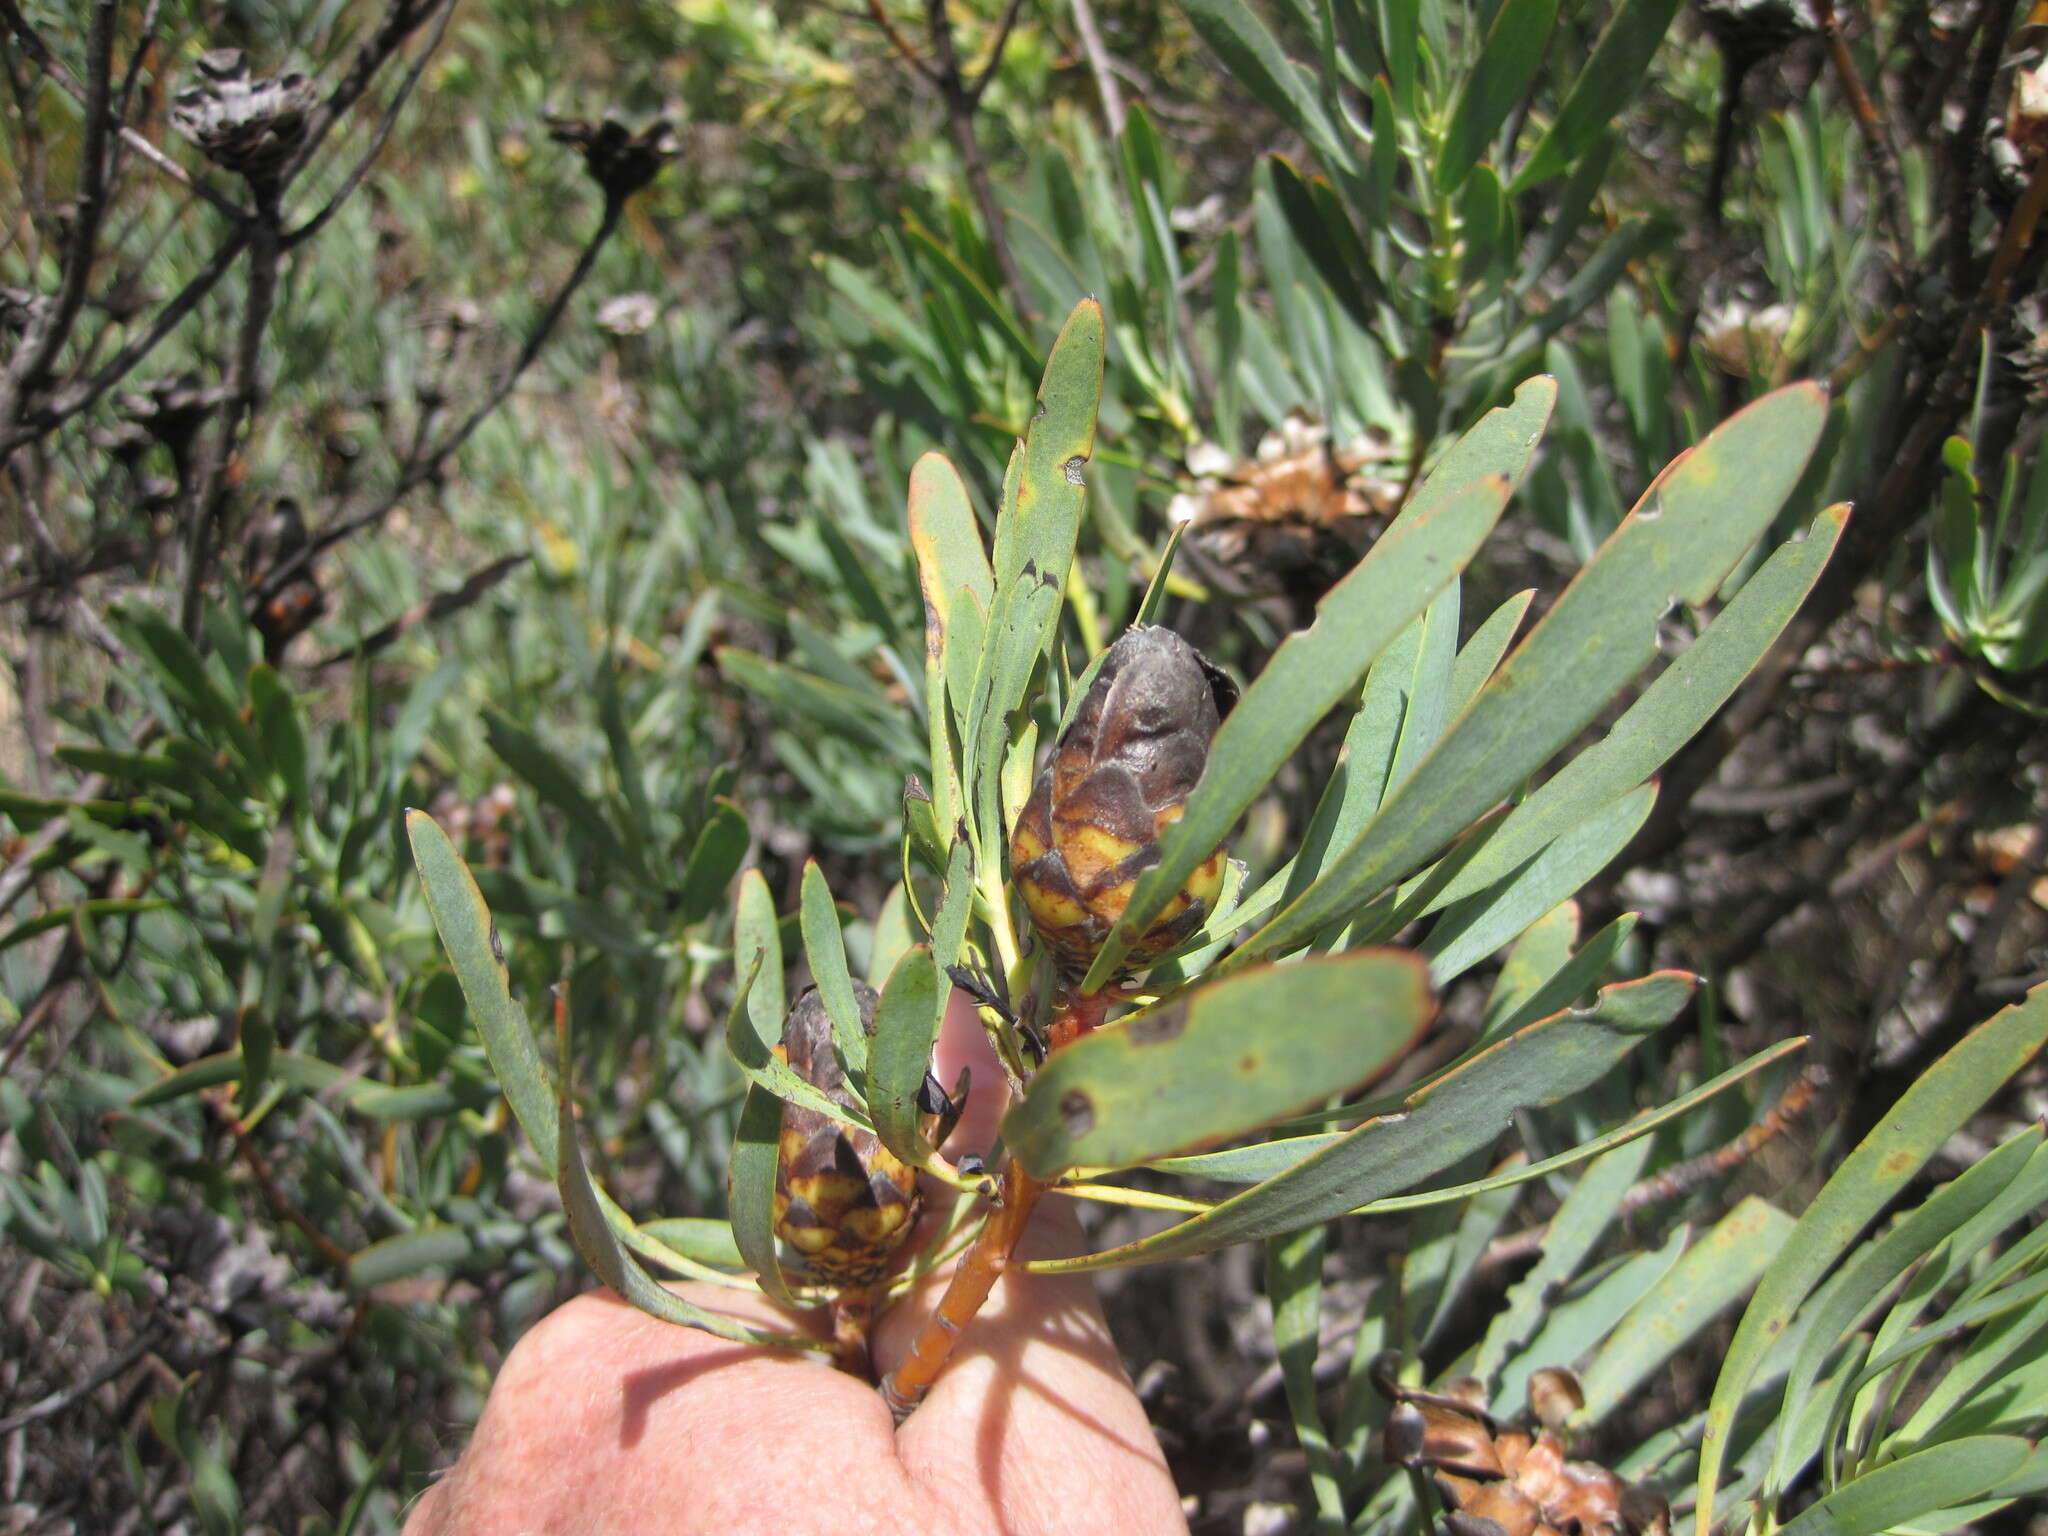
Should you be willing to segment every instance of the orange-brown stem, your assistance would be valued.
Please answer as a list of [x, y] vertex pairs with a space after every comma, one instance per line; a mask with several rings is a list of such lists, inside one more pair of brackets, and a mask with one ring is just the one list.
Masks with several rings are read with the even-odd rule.
[[[959, 1263], [937, 1308], [921, 1327], [907, 1355], [881, 1383], [880, 1391], [899, 1424], [917, 1407], [951, 1355], [960, 1336], [985, 1303], [997, 1279], [1003, 1274], [1038, 1202], [1049, 1185], [1034, 1178], [1012, 1156], [1004, 1164], [998, 1196], [979, 1233]], [[1055, 1052], [1101, 1024], [1114, 995], [1112, 989], [1071, 998], [1054, 1017], [1049, 1030], [1049, 1052]]]

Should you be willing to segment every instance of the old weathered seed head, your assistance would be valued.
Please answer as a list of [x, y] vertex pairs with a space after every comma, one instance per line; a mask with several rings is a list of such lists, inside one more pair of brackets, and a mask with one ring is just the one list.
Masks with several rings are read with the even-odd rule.
[[647, 186], [658, 174], [664, 164], [678, 154], [682, 145], [671, 120], [660, 115], [632, 128], [619, 115], [609, 113], [599, 122], [550, 115], [546, 119], [552, 139], [580, 150], [589, 174], [609, 198], [620, 201]]
[[[914, 1225], [920, 1202], [914, 1170], [895, 1157], [872, 1132], [840, 1124], [813, 1108], [783, 1103], [774, 1204], [775, 1232], [801, 1254], [820, 1281], [847, 1288], [870, 1285], [881, 1278]], [[797, 1074], [837, 1104], [856, 1105], [833, 1045], [830, 1017], [819, 993], [808, 988], [788, 1013], [778, 1053]], [[854, 984], [864, 1027], [871, 1030], [879, 997], [872, 987]]]
[[[1068, 980], [1083, 974], [1126, 907], [1136, 878], [1159, 860], [1158, 838], [1179, 817], [1202, 774], [1221, 713], [1235, 698], [1231, 684], [1178, 635], [1162, 627], [1133, 628], [1112, 646], [1019, 816], [1010, 847], [1014, 878], [1040, 936]], [[1194, 932], [1207, 914], [1221, 885], [1225, 854], [1220, 848], [1200, 865], [1127, 955], [1126, 969], [1140, 969]]]
[[1431, 1471], [1446, 1508], [1445, 1529], [1454, 1536], [1667, 1536], [1669, 1508], [1656, 1492], [1628, 1483], [1596, 1463], [1568, 1460], [1558, 1432], [1564, 1420], [1583, 1403], [1583, 1392], [1569, 1371], [1550, 1369], [1535, 1373], [1530, 1382], [1531, 1403], [1546, 1426], [1536, 1433], [1500, 1428], [1483, 1407], [1483, 1398], [1461, 1381], [1442, 1394], [1403, 1388], [1389, 1371], [1375, 1370], [1374, 1385], [1396, 1399], [1381, 1439], [1382, 1457], [1391, 1463]]
[[215, 163], [257, 184], [274, 180], [304, 141], [308, 118], [318, 95], [312, 81], [296, 70], [270, 77], [253, 76], [240, 49], [219, 49], [202, 54], [196, 65], [196, 79], [177, 93], [170, 112], [171, 124]]

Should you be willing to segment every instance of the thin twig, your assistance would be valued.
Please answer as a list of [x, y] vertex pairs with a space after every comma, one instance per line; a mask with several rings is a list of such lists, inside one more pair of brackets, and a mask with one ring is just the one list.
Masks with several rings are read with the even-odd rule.
[[457, 588], [435, 594], [353, 644], [311, 663], [314, 671], [352, 662], [380, 653], [413, 628], [445, 618], [472, 605], [532, 557], [521, 553], [502, 557], [476, 571]]
[[1070, 0], [1076, 28], [1100, 97], [1105, 120], [1113, 138], [1121, 138], [1126, 120], [1126, 108], [1110, 57], [1097, 27], [1090, 0]]
[[383, 149], [402, 109], [444, 36], [456, 7], [456, 0], [447, 0], [441, 7], [434, 27], [388, 103], [366, 150], [341, 185], [318, 212], [282, 238], [283, 249], [289, 250], [317, 234], [358, 188]]
[[[151, 163], [155, 168], [212, 205], [237, 223], [249, 217], [246, 210], [204, 178], [194, 176], [127, 123], [117, 123], [114, 128], [122, 143]], [[74, 100], [84, 105], [87, 93], [24, 19], [14, 0], [0, 0], [0, 19], [13, 31], [30, 59]]]
[[930, 62], [921, 56], [897, 27], [884, 8], [883, 0], [868, 0], [869, 14], [897, 53], [921, 76], [936, 88], [940, 85], [940, 81]]
[[608, 197], [598, 228], [586, 244], [574, 268], [535, 323], [519, 353], [468, 417], [432, 446], [409, 456], [408, 466], [391, 488], [372, 506], [361, 513], [343, 517], [310, 539], [302, 549], [278, 563], [251, 599], [265, 602], [327, 549], [358, 532], [382, 522], [406, 495], [435, 477], [481, 423], [499, 407], [537, 357], [573, 297], [593, 269], [600, 252], [618, 226], [625, 205], [622, 199]]
[[[934, 84], [940, 95], [966, 175], [1005, 286], [1025, 321], [1034, 318], [1025, 285], [1010, 246], [1001, 207], [980, 148], [974, 124], [978, 95], [967, 85], [959, 59], [946, 0], [926, 0], [926, 19], [933, 57]], [[984, 85], [1001, 61], [999, 51], [992, 56], [982, 79]]]
[[1977, 48], [1962, 109], [1949, 136], [1944, 175], [1945, 205], [1949, 246], [1949, 275], [1954, 292], [1963, 292], [1970, 286], [1971, 240], [1978, 197], [1978, 170], [1983, 151], [1981, 135], [1988, 116], [1991, 94], [2003, 60], [2006, 39], [2010, 35], [2019, 0], [1984, 0]]
[[164, 1326], [162, 1318], [152, 1318], [125, 1350], [97, 1368], [88, 1376], [0, 1420], [0, 1436], [4, 1436], [35, 1422], [64, 1411], [129, 1370], [158, 1345]]
[[1889, 251], [1894, 277], [1902, 279], [1908, 268], [1910, 246], [1905, 222], [1906, 204], [1903, 174], [1886, 119], [1866, 85], [1843, 36], [1831, 0], [1814, 0], [1814, 9], [1826, 41], [1830, 57], [1870, 157], [1877, 189], [1880, 215], [1889, 238]]
[[1021, 9], [1022, 0], [1008, 0], [991, 47], [988, 59], [980, 75], [968, 89], [969, 104], [977, 107], [997, 72], [1013, 28]]
[[[907, 1354], [881, 1383], [879, 1391], [899, 1423], [915, 1410], [949, 1359], [962, 1332], [981, 1309], [1007, 1266], [1037, 1204], [1049, 1186], [1033, 1177], [1012, 1154], [1004, 1165], [998, 1196], [969, 1249], [960, 1260], [937, 1307], [920, 1328]], [[1056, 1052], [1101, 1024], [1112, 997], [1112, 989], [1074, 997], [1056, 1013], [1048, 1028], [1048, 1052]]]
[[[1820, 1067], [1812, 1064], [1795, 1079], [1764, 1114], [1727, 1144], [1666, 1168], [1631, 1185], [1617, 1204], [1617, 1215], [1627, 1215], [1687, 1194], [1716, 1178], [1726, 1176], [1753, 1159], [1771, 1141], [1785, 1134], [1792, 1122], [1807, 1111], [1826, 1076]], [[1541, 1251], [1549, 1230], [1548, 1223], [1532, 1226], [1494, 1240], [1486, 1249], [1481, 1263], [1490, 1268], [1525, 1259]]]
[[312, 158], [336, 122], [366, 92], [385, 63], [442, 0], [390, 0], [377, 27], [356, 51], [347, 70], [325, 100], [309, 115], [304, 140], [279, 175], [280, 185], [289, 185]]
[[252, 225], [243, 222], [232, 229], [203, 268], [173, 298], [160, 307], [145, 330], [127, 344], [90, 377], [68, 386], [52, 401], [11, 427], [0, 425], [0, 461], [26, 442], [43, 436], [89, 406], [136, 368], [221, 280], [251, 240]]
[[239, 1154], [275, 1214], [299, 1229], [326, 1262], [345, 1275], [352, 1257], [349, 1251], [324, 1232], [279, 1186], [268, 1164], [256, 1147], [247, 1127], [229, 1102], [227, 1088], [202, 1093], [201, 1097], [234, 1138]]
[[254, 417], [260, 393], [261, 351], [275, 296], [281, 253], [280, 207], [281, 183], [254, 188], [258, 205], [253, 227], [243, 310], [225, 384], [226, 397], [190, 487], [185, 509], [186, 527], [184, 583], [180, 623], [188, 638], [198, 642], [210, 569], [212, 539], [223, 518], [229, 464], [239, 449], [245, 425]]
[[36, 311], [14, 359], [0, 378], [0, 427], [12, 426], [22, 415], [29, 399], [41, 386], [83, 307], [106, 205], [107, 131], [115, 11], [114, 0], [94, 0], [88, 47], [88, 73], [77, 204], [64, 254], [58, 291], [48, 305]]

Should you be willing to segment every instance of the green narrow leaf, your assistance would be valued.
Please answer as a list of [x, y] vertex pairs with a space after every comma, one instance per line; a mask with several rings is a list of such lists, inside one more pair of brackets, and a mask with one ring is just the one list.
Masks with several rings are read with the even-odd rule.
[[2034, 1451], [2029, 1441], [2009, 1436], [1974, 1436], [1950, 1442], [1906, 1456], [1866, 1474], [1832, 1492], [1779, 1529], [1779, 1536], [1875, 1536], [1936, 1510], [1961, 1503], [1994, 1488], [2020, 1470]]
[[[1800, 1422], [1815, 1385], [1843, 1338], [1860, 1326], [1868, 1312], [1916, 1267], [1939, 1273], [1943, 1266], [1924, 1262], [2002, 1194], [2026, 1166], [2043, 1137], [2038, 1126], [2000, 1146], [1879, 1235], [1865, 1241], [1803, 1309], [1796, 1338], [1798, 1342], [1785, 1390], [1779, 1421], [1788, 1425]], [[1799, 1470], [1792, 1460], [1794, 1440], [1782, 1435], [1773, 1455], [1768, 1487], [1782, 1489]]]
[[1601, 1421], [1662, 1365], [1748, 1292], [1791, 1234], [1795, 1221], [1760, 1197], [1749, 1196], [1689, 1247], [1679, 1263], [1617, 1323], [1592, 1363], [1579, 1375], [1586, 1402], [1573, 1421], [1587, 1426]]
[[1638, 914], [1625, 913], [1582, 945], [1570, 958], [1524, 997], [1501, 996], [1499, 1009], [1489, 1005], [1478, 1044], [1485, 1045], [1571, 1005], [1575, 1000], [1598, 986], [1614, 963], [1615, 956], [1638, 922]]
[[772, 1093], [755, 1083], [749, 1087], [732, 1143], [728, 1172], [729, 1213], [735, 1246], [768, 1297], [792, 1309], [798, 1305], [781, 1268], [776, 1249], [773, 1207], [783, 1103]]
[[487, 740], [493, 751], [538, 794], [542, 801], [558, 810], [611, 868], [625, 872], [645, 873], [644, 854], [631, 856], [608, 817], [577, 781], [572, 771], [527, 728], [496, 708], [487, 708], [484, 715]]
[[308, 751], [303, 723], [297, 705], [276, 672], [267, 665], [259, 664], [250, 669], [248, 684], [255, 724], [279, 789], [291, 804], [303, 808], [306, 803]]
[[1516, 196], [1575, 165], [1599, 142], [1606, 128], [1640, 87], [1651, 62], [1680, 6], [1680, 0], [1624, 0], [1601, 36], [1584, 70], [1578, 75], [1556, 117], [1508, 188]]
[[656, 1282], [622, 1246], [605, 1216], [605, 1206], [585, 1167], [574, 1132], [574, 1117], [565, 1093], [561, 1099], [558, 1121], [558, 1145], [561, 1151], [557, 1182], [574, 1242], [600, 1281], [640, 1311], [672, 1324], [693, 1327], [742, 1344], [817, 1350], [825, 1346], [808, 1336], [771, 1334], [754, 1329], [735, 1318], [694, 1305]]
[[1492, 675], [1512, 642], [1535, 594], [1532, 588], [1510, 597], [1493, 612], [1458, 652], [1452, 671], [1446, 717], [1453, 721], [1462, 714]]
[[807, 859], [802, 877], [800, 899], [800, 924], [809, 970], [831, 1021], [834, 1041], [855, 1092], [864, 1093], [867, 1084], [868, 1042], [845, 953], [844, 936], [837, 908], [824, 875], [815, 860]]
[[685, 927], [696, 925], [723, 905], [729, 884], [745, 859], [750, 843], [750, 832], [744, 816], [732, 800], [718, 796], [691, 849], [676, 898], [676, 922]]
[[1485, 850], [1447, 887], [1440, 900], [1452, 902], [1495, 881], [1530, 855], [1586, 804], [1603, 801], [1641, 785], [1705, 725], [1761, 659], [1800, 608], [1835, 548], [1850, 509], [1840, 504], [1821, 513], [1804, 538], [1783, 544], [1746, 582], [1727, 607], [1682, 654], [1651, 683], [1599, 742], [1577, 755], [1515, 809]]
[[1916, 1080], [1864, 1141], [1845, 1159], [1799, 1220], [1793, 1236], [1763, 1278], [1725, 1354], [1705, 1422], [1698, 1471], [1698, 1528], [1708, 1530], [1737, 1407], [1768, 1352], [1776, 1347], [1795, 1311], [1865, 1226], [1970, 1116], [2048, 1041], [2048, 987], [2037, 987], [2025, 999], [1982, 1023]]
[[503, 1091], [543, 1167], [553, 1176], [558, 1156], [554, 1095], [524, 1011], [511, 998], [494, 923], [472, 876], [443, 830], [423, 811], [408, 810], [405, 823], [428, 908]]
[[1265, 163], [1275, 200], [1295, 241], [1333, 297], [1362, 331], [1373, 333], [1381, 296], [1371, 259], [1349, 217], [1325, 180], [1304, 178], [1283, 156], [1269, 156]]
[[1181, 819], [1160, 839], [1160, 862], [1139, 878], [1122, 918], [1099, 954], [1084, 987], [1100, 987], [1113, 972], [1133, 939], [1145, 931], [1195, 867], [1204, 861], [1313, 726], [1350, 690], [1372, 661], [1474, 555], [1506, 505], [1508, 483], [1491, 475], [1444, 500], [1430, 517], [1403, 521], [1380, 539], [1359, 565], [1320, 601], [1314, 624], [1287, 637], [1223, 723], [1212, 743], [1208, 765]]
[[1578, 943], [1581, 914], [1577, 901], [1566, 900], [1538, 919], [1517, 939], [1507, 954], [1489, 992], [1485, 1015], [1488, 1021], [1509, 1015], [1568, 964]]
[[1528, 89], [1542, 63], [1556, 18], [1556, 0], [1501, 0], [1472, 73], [1465, 80], [1437, 161], [1437, 178], [1443, 190], [1455, 192], [1486, 153], [1496, 132]]
[[922, 1168], [931, 1155], [921, 1131], [918, 1097], [930, 1065], [946, 998], [930, 949], [917, 945], [904, 953], [887, 980], [877, 1008], [876, 1029], [869, 1060], [869, 1109], [881, 1142], [902, 1161]]
[[787, 1007], [781, 937], [772, 897], [760, 869], [749, 869], [741, 878], [736, 906], [733, 945], [735, 974], [752, 979], [744, 989], [744, 1017], [750, 1027], [756, 1049], [749, 1053], [758, 1059], [767, 1057], [779, 1043]]
[[1367, 951], [1256, 971], [1140, 1013], [1076, 1042], [1050, 1058], [1003, 1121], [1003, 1140], [1033, 1176], [1045, 1180], [1076, 1166], [1124, 1167], [1245, 1133], [1353, 1088], [1379, 1073], [1412, 1042], [1435, 1012], [1419, 961], [1402, 951]]
[[1509, 942], [1568, 895], [1581, 889], [1621, 853], [1648, 817], [1656, 796], [1656, 785], [1646, 784], [1595, 812], [1556, 839], [1519, 872], [1449, 908], [1420, 946], [1430, 959], [1433, 982], [1440, 987]]
[[1302, 135], [1321, 160], [1334, 171], [1349, 169], [1349, 151], [1329, 116], [1309, 74], [1286, 55], [1275, 36], [1242, 0], [1179, 0], [1196, 32], [1222, 60], [1233, 76], [1263, 105]]
[[1499, 474], [1517, 488], [1525, 476], [1556, 404], [1558, 388], [1555, 379], [1540, 375], [1518, 385], [1509, 404], [1492, 409], [1442, 454], [1392, 526], [1424, 516], [1445, 500], [1489, 474]]
[[1308, 1463], [1311, 1487], [1323, 1527], [1333, 1531], [1346, 1531], [1342, 1484], [1319, 1406], [1314, 1370], [1320, 1344], [1322, 1285], [1321, 1268], [1327, 1246], [1327, 1228], [1316, 1224], [1289, 1236], [1269, 1239], [1266, 1248], [1266, 1292], [1272, 1307], [1272, 1325], [1276, 1351], [1291, 1416]]
[[1654, 656], [1657, 622], [1672, 601], [1706, 602], [1795, 485], [1826, 421], [1826, 396], [1818, 386], [1794, 384], [1741, 411], [1662, 473], [1639, 505], [1348, 850], [1338, 856], [1315, 888], [1299, 897], [1221, 963], [1225, 968], [1249, 964], [1305, 941], [1406, 875], [1498, 801], [1583, 728]]
[[1483, 1381], [1491, 1381], [1510, 1355], [1533, 1334], [1551, 1297], [1575, 1275], [1618, 1215], [1623, 1198], [1642, 1170], [1654, 1146], [1654, 1139], [1642, 1136], [1595, 1158], [1576, 1182], [1545, 1229], [1537, 1263], [1508, 1291], [1501, 1309], [1495, 1313], [1471, 1369]]
[[1072, 1260], [1034, 1261], [1033, 1271], [1093, 1270], [1186, 1257], [1321, 1222], [1418, 1184], [1490, 1143], [1521, 1109], [1554, 1103], [1602, 1078], [1647, 1035], [1670, 1021], [1689, 1000], [1697, 979], [1684, 973], [1661, 972], [1604, 989], [1591, 1008], [1558, 1014], [1490, 1047], [1406, 1098], [1399, 1113], [1370, 1120], [1272, 1178], [1202, 1214], [1153, 1236]]

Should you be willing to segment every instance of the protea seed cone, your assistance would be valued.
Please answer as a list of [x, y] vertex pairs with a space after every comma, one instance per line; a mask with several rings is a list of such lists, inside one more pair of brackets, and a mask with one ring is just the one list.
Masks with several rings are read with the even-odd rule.
[[[869, 1286], [882, 1277], [914, 1226], [920, 1203], [915, 1170], [896, 1158], [873, 1133], [838, 1123], [816, 1110], [785, 1101], [782, 1114], [774, 1204], [775, 1232], [802, 1256], [818, 1280], [845, 1288]], [[778, 1051], [793, 1071], [833, 1101], [849, 1107], [856, 1106], [833, 1045], [830, 1017], [816, 988], [806, 990], [787, 1015]], [[864, 1027], [871, 1030], [878, 998], [873, 988], [854, 984]]]
[[[1236, 693], [1229, 682], [1180, 636], [1162, 627], [1133, 628], [1113, 645], [1020, 814], [1011, 842], [1012, 873], [1038, 933], [1069, 982], [1086, 972], [1110, 930], [1122, 916], [1138, 876], [1159, 861], [1159, 836], [1179, 818], [1206, 765], [1211, 740]], [[1220, 847], [1200, 865], [1126, 955], [1125, 971], [1140, 970], [1196, 931], [1213, 905], [1221, 884], [1225, 856]]]

